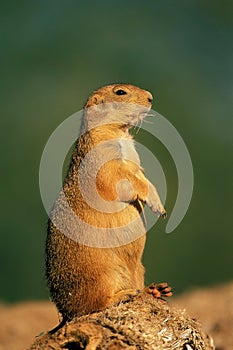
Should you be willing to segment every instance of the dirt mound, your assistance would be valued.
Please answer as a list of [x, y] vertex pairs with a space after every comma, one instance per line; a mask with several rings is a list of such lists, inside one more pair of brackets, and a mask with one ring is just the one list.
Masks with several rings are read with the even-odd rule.
[[[198, 319], [202, 324], [204, 331], [213, 337], [217, 350], [233, 350], [233, 282], [226, 285], [195, 290], [175, 298], [170, 303], [175, 306], [182, 309], [186, 309], [189, 315]], [[27, 302], [14, 305], [0, 305], [0, 350], [4, 350], [8, 349], [15, 350], [24, 350], [29, 347], [38, 335], [51, 329], [58, 324], [58, 317], [56, 309], [50, 302]]]
[[111, 306], [104, 310], [74, 319], [57, 330], [52, 333], [47, 333], [37, 338], [30, 350], [45, 350], [50, 349], [59, 350], [63, 349], [110, 350], [116, 350], [127, 349], [134, 350], [138, 349], [149, 350], [169, 350], [173, 349], [180, 350], [214, 350], [213, 342], [212, 338], [205, 334], [197, 321], [187, 315], [184, 311], [171, 306], [164, 301], [156, 299], [146, 293], [141, 293], [136, 296], [127, 298], [119, 304]]

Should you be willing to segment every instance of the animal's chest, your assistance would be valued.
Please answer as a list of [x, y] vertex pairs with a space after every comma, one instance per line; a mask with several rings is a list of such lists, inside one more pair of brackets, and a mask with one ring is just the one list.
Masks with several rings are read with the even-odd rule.
[[140, 166], [140, 159], [138, 154], [135, 148], [135, 145], [133, 139], [129, 139], [121, 138], [118, 142], [120, 149], [121, 158], [124, 162], [124, 160], [129, 160], [135, 163]]
[[[130, 138], [126, 138], [120, 137], [122, 138], [113, 139], [104, 141], [94, 147], [85, 159], [85, 163], [90, 167], [98, 169], [102, 166], [107, 162], [116, 159], [120, 159], [123, 161], [130, 161], [136, 164], [140, 167], [140, 159], [138, 154], [135, 148], [134, 140]], [[92, 168], [92, 174], [93, 170]]]

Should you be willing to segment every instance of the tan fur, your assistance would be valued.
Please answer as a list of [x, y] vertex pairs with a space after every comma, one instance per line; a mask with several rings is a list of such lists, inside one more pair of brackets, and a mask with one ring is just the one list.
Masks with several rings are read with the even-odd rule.
[[[144, 268], [141, 261], [145, 243], [145, 222], [143, 216], [142, 203], [148, 205], [152, 211], [161, 215], [166, 215], [155, 188], [146, 178], [141, 167], [139, 158], [128, 130], [132, 125], [137, 123], [151, 107], [152, 96], [149, 92], [128, 84], [115, 84], [101, 88], [92, 94], [85, 105], [81, 133], [73, 153], [68, 173], [64, 183], [63, 192], [58, 197], [50, 216], [46, 246], [46, 274], [51, 297], [64, 319], [69, 319], [103, 308], [111, 302], [120, 298], [128, 290], [144, 289]], [[96, 180], [97, 193], [106, 203], [110, 203], [114, 208], [123, 205], [119, 210], [111, 212], [100, 211], [84, 200], [82, 195], [79, 171], [86, 156], [97, 149], [97, 153], [92, 156], [88, 162], [89, 170], [83, 178], [83, 185], [89, 189], [89, 175], [95, 171], [95, 163], [99, 157], [106, 155], [110, 156], [115, 152], [112, 159], [104, 163], [97, 173]], [[114, 238], [115, 246], [111, 247], [101, 248], [86, 245], [80, 243], [79, 237], [88, 237], [93, 227], [96, 233], [96, 244], [101, 234], [101, 228], [110, 229], [109, 234]], [[76, 225], [72, 212], [82, 221], [88, 224], [83, 233]], [[124, 235], [134, 238], [126, 244], [121, 245]], [[112, 102], [117, 103], [123, 102], [128, 104], [120, 106], [110, 106]], [[127, 94], [117, 95], [117, 90], [123, 90]], [[92, 189], [87, 194], [92, 196]], [[100, 126], [100, 118], [104, 120]]]

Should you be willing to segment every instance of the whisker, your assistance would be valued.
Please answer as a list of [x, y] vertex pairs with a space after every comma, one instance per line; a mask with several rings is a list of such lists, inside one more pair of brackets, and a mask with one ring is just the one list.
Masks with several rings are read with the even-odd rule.
[[[142, 118], [140, 121], [140, 123], [136, 132], [137, 135], [140, 130], [142, 126], [143, 120]], [[138, 119], [138, 121], [139, 121], [139, 120]]]
[[149, 114], [145, 114], [147, 115], [143, 118], [143, 116], [141, 119], [139, 115], [137, 119], [137, 120], [133, 127], [133, 130], [136, 130], [136, 133], [137, 135], [142, 127], [143, 122], [147, 123], [148, 124], [153, 124], [153, 122], [151, 121], [146, 120], [146, 119], [148, 116], [155, 117], [156, 115], [157, 114], [152, 114], [153, 113]]
[[149, 120], [144, 119], [144, 122], [148, 124], [153, 124], [153, 122], [151, 121], [147, 121]]
[[139, 122], [139, 118], [138, 118], [136, 123], [133, 128], [135, 130], [137, 127]]

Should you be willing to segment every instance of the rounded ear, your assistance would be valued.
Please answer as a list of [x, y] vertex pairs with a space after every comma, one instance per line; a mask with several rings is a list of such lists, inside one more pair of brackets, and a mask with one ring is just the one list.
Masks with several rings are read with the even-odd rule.
[[93, 94], [87, 101], [85, 105], [85, 108], [91, 107], [92, 106], [97, 105], [103, 102], [100, 95], [98, 94]]

